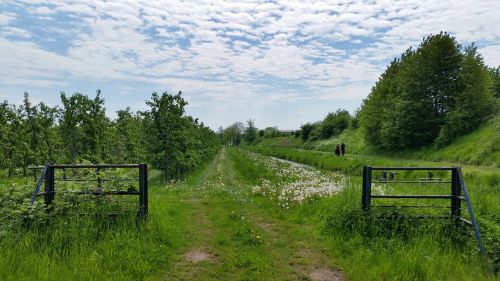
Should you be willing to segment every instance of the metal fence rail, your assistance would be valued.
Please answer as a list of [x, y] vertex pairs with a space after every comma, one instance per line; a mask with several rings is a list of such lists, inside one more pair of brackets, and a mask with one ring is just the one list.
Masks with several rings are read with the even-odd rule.
[[[391, 208], [397, 207], [408, 208], [439, 208], [450, 209], [450, 217], [469, 226], [473, 227], [477, 245], [481, 254], [485, 256], [486, 252], [473, 211], [471, 200], [460, 167], [379, 167], [363, 166], [362, 197], [362, 209], [368, 213], [372, 207]], [[405, 183], [432, 184], [450, 184], [450, 194], [429, 195], [415, 194], [379, 195], [372, 194], [372, 183], [395, 184]], [[451, 174], [451, 181], [445, 181], [433, 179], [431, 175], [427, 178], [423, 178], [419, 181], [415, 180], [395, 180], [395, 173], [390, 171], [449, 171]], [[372, 205], [372, 199], [425, 199], [429, 200], [436, 199], [441, 200], [445, 199], [450, 200], [449, 206], [431, 205], [404, 205], [400, 206], [392, 205]], [[373, 171], [381, 171], [386, 177], [373, 181]], [[469, 214], [470, 220], [462, 216], [462, 211], [466, 211]], [[462, 201], [466, 201], [467, 209], [462, 208]], [[391, 175], [390, 179], [386, 178], [388, 173]]]
[[[83, 195], [83, 194], [96, 195], [134, 195], [139, 197], [139, 203], [138, 214], [142, 217], [147, 216], [148, 210], [148, 175], [147, 164], [58, 164], [48, 164], [44, 166], [33, 166], [28, 168], [33, 170], [34, 179], [37, 183], [31, 197], [31, 204], [34, 204], [38, 196], [43, 196], [47, 208], [50, 209], [54, 200], [56, 192], [56, 182], [97, 182], [97, 190], [72, 191], [71, 193]], [[139, 185], [139, 191], [106, 191], [101, 190], [103, 182], [112, 182], [114, 181], [137, 181]], [[138, 175], [132, 178], [115, 177], [113, 178], [102, 178], [100, 172], [105, 169], [138, 169]], [[80, 169], [94, 169], [94, 173], [95, 179], [75, 178], [68, 177], [66, 173], [66, 169], [73, 169], [73, 171]], [[63, 178], [55, 177], [55, 171], [59, 169], [63, 171]], [[42, 184], [44, 184], [44, 190], [40, 192]], [[38, 177], [38, 171], [42, 170], [40, 177]]]

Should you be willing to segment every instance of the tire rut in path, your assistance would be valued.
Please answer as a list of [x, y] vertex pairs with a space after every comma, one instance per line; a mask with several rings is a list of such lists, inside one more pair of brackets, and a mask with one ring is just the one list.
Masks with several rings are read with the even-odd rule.
[[269, 247], [275, 249], [284, 244], [288, 245], [291, 256], [277, 256], [275, 258], [290, 267], [292, 274], [292, 280], [330, 281], [344, 281], [346, 280], [341, 271], [328, 266], [330, 257], [324, 251], [311, 246], [300, 240], [296, 240], [290, 232], [293, 228], [299, 227], [309, 229], [304, 231], [310, 231], [310, 227], [302, 225], [301, 226], [289, 225], [283, 225], [277, 220], [272, 221], [268, 218], [264, 218], [259, 215], [253, 215], [257, 217], [256, 224], [269, 235], [271, 239]]

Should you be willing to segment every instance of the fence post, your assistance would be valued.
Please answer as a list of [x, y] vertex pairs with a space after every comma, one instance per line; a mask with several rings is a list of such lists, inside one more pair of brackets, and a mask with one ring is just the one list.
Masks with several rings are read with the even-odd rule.
[[451, 204], [451, 215], [456, 217], [460, 217], [461, 215], [461, 199], [458, 197], [461, 196], [461, 186], [459, 180], [458, 168], [457, 167], [453, 167], [452, 171], [451, 190], [452, 195]]
[[45, 192], [44, 196], [45, 202], [46, 207], [50, 209], [54, 199], [55, 186], [54, 175], [54, 164], [50, 163], [47, 167], [46, 175], [44, 192]]
[[147, 164], [139, 164], [139, 190], [140, 188], [139, 195], [139, 215], [142, 217], [146, 217], [148, 212], [148, 179]]
[[101, 191], [102, 189], [102, 184], [100, 174], [100, 169], [98, 166], [95, 170], [97, 178], [97, 190]]
[[372, 168], [368, 166], [363, 166], [363, 174], [362, 195], [362, 209], [365, 211], [370, 211], [371, 201], [371, 184]]

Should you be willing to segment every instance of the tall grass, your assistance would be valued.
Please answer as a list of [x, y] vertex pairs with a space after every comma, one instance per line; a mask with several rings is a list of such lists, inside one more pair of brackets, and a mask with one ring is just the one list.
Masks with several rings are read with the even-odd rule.
[[[330, 250], [337, 256], [343, 257], [340, 262], [354, 280], [494, 280], [495, 276], [489, 272], [498, 270], [499, 266], [500, 249], [499, 244], [500, 230], [498, 226], [500, 198], [498, 186], [488, 186], [491, 174], [482, 173], [470, 181], [474, 183], [471, 189], [473, 196], [473, 203], [486, 246], [489, 251], [489, 261], [486, 266], [482, 262], [475, 247], [475, 239], [471, 236], [465, 236], [455, 230], [454, 223], [450, 221], [416, 220], [402, 209], [395, 212], [375, 210], [368, 216], [361, 211], [361, 179], [358, 175], [364, 162], [355, 159], [351, 161], [319, 152], [293, 149], [261, 148], [251, 147], [249, 150], [302, 163], [328, 170], [339, 170], [351, 175], [350, 184], [339, 194], [330, 198], [325, 198], [311, 204], [302, 205], [290, 211], [289, 217], [309, 221], [321, 221], [324, 226], [324, 234], [330, 244]], [[421, 187], [401, 184], [398, 188], [414, 194], [422, 193]], [[370, 164], [397, 166], [398, 163], [379, 162]], [[246, 168], [239, 172], [244, 173], [250, 169]]]
[[[136, 207], [128, 214], [116, 216], [96, 215], [65, 215], [59, 211], [48, 217], [42, 207], [37, 216], [25, 217], [31, 212], [23, 207], [29, 204], [26, 200], [14, 200], [13, 196], [17, 198], [26, 197], [22, 190], [29, 190], [28, 196], [32, 186], [29, 185], [25, 188], [17, 186], [17, 190], [10, 190], [10, 195], [0, 196], [2, 216], [3, 222], [10, 223], [9, 227], [3, 224], [0, 228], [0, 280], [143, 280], [152, 276], [161, 275], [172, 262], [174, 256], [183, 243], [182, 234], [186, 228], [185, 212], [189, 209], [179, 201], [168, 204], [151, 204], [148, 220], [142, 223], [135, 214]], [[151, 186], [149, 197], [167, 201], [170, 195], [158, 186]], [[7, 186], [1, 186], [3, 192], [7, 191]], [[11, 215], [5, 216], [10, 211]]]

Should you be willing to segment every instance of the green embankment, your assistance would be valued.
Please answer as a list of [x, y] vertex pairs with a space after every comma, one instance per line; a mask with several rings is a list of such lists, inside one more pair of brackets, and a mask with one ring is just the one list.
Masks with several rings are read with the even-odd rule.
[[350, 129], [346, 130], [338, 136], [325, 140], [308, 141], [304, 143], [300, 137], [289, 136], [265, 139], [256, 146], [269, 147], [282, 147], [333, 152], [337, 143], [345, 142], [349, 154], [356, 154], [372, 156], [379, 156], [401, 158], [419, 159], [431, 161], [441, 161], [461, 163], [464, 164], [500, 167], [500, 115], [487, 121], [479, 128], [475, 131], [456, 140], [446, 147], [438, 149], [432, 146], [414, 150], [398, 151], [378, 151], [365, 142], [361, 129]]

